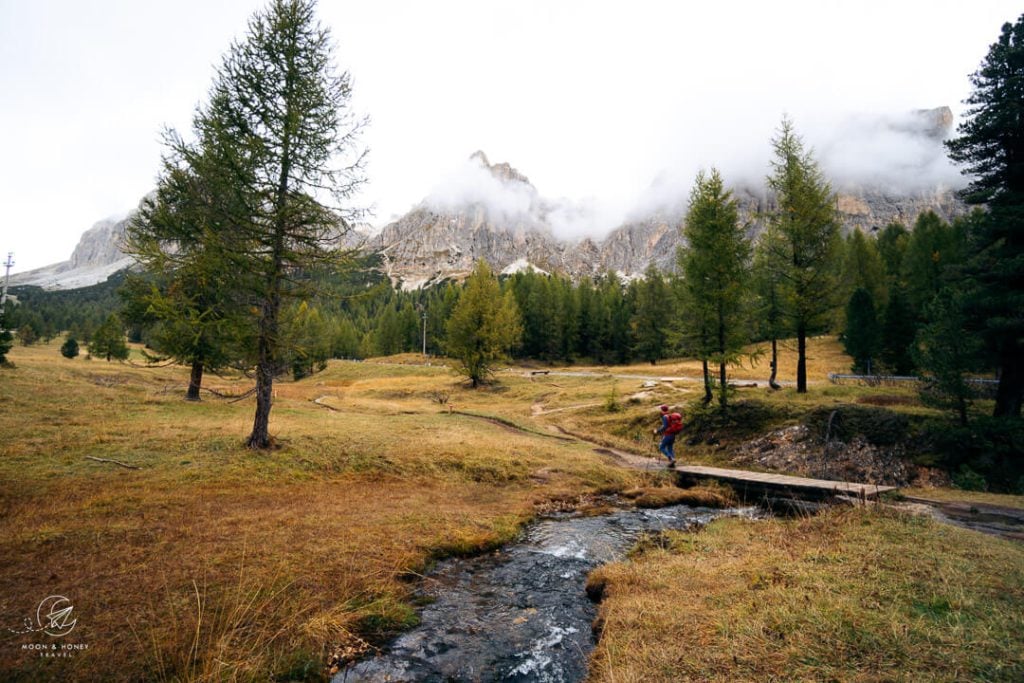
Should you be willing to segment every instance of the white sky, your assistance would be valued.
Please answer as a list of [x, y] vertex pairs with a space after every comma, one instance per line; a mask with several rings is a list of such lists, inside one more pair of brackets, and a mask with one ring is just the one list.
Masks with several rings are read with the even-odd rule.
[[[354, 76], [355, 107], [373, 119], [364, 140], [371, 149], [366, 203], [375, 205], [377, 225], [408, 210], [479, 148], [493, 161], [507, 161], [530, 177], [543, 195], [626, 206], [646, 193], [657, 176], [686, 176], [708, 164], [758, 179], [767, 172], [767, 142], [785, 111], [815, 147], [852, 114], [900, 114], [908, 110], [947, 105], [959, 114], [973, 73], [1005, 23], [1021, 13], [1020, 3], [1007, 1], [725, 1], [710, 2], [582, 1], [320, 0], [319, 14], [338, 44], [338, 64]], [[13, 250], [17, 272], [68, 259], [81, 233], [102, 217], [127, 213], [154, 184], [161, 151], [158, 134], [165, 124], [187, 133], [193, 108], [203, 100], [221, 57], [261, 0], [0, 0], [0, 259]]]

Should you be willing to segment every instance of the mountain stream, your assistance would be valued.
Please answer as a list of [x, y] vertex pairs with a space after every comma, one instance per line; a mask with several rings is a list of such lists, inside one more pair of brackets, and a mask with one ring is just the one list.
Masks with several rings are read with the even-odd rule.
[[643, 534], [703, 525], [717, 517], [729, 515], [754, 515], [756, 508], [721, 510], [677, 506], [653, 510], [621, 509], [599, 516], [559, 515], [530, 525], [521, 540], [487, 556], [443, 561], [426, 578], [420, 591], [427, 604], [422, 610], [420, 625], [396, 638], [381, 655], [355, 664], [335, 675], [331, 683], [381, 682], [506, 681], [571, 682], [583, 680], [595, 641], [590, 627], [598, 608], [587, 598], [584, 589], [587, 574], [599, 565], [621, 559]]

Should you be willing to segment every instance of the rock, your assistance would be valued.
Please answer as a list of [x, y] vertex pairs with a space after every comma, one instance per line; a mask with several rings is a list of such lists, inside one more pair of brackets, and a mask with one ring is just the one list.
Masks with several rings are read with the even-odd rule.
[[93, 285], [104, 281], [115, 272], [131, 267], [135, 261], [121, 250], [127, 224], [130, 217], [117, 221], [108, 219], [99, 221], [83, 233], [69, 260], [40, 268], [11, 275], [10, 286], [34, 285], [49, 289], [71, 289]]

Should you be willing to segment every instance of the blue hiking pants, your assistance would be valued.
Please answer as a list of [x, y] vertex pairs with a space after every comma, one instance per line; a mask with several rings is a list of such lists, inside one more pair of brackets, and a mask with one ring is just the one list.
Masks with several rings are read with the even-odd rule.
[[677, 434], [665, 434], [662, 439], [658, 448], [658, 450], [662, 453], [673, 463], [675, 459], [674, 450], [674, 442]]

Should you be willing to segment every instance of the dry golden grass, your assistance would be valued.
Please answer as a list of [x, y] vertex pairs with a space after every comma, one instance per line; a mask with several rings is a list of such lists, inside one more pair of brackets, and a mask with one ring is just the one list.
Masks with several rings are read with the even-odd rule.
[[1024, 495], [1003, 494], [975, 491], [969, 491], [956, 489], [907, 487], [900, 490], [901, 494], [913, 497], [917, 497], [944, 502], [959, 502], [983, 504], [1024, 510]]
[[[371, 641], [416, 622], [410, 597], [413, 581], [439, 556], [478, 552], [508, 541], [539, 510], [558, 509], [591, 493], [645, 486], [662, 499], [678, 490], [658, 487], [655, 476], [622, 469], [584, 443], [559, 438], [558, 426], [600, 443], [648, 454], [660, 465], [649, 434], [659, 402], [682, 405], [699, 395], [693, 382], [662, 383], [643, 399], [628, 398], [642, 389], [640, 380], [532, 375], [521, 369], [499, 371], [496, 384], [473, 391], [445, 367], [417, 365], [413, 354], [371, 362], [332, 362], [325, 371], [300, 382], [278, 382], [271, 426], [278, 448], [258, 454], [241, 447], [254, 413], [251, 399], [235, 402], [207, 395], [200, 405], [182, 401], [188, 371], [175, 367], [151, 369], [60, 357], [56, 342], [12, 351], [17, 369], [0, 371], [0, 661], [0, 680], [317, 680], [332, 654], [352, 656]], [[722, 529], [737, 529], [705, 556], [681, 554], [706, 574], [704, 616], [725, 624], [735, 619], [733, 583], [711, 581], [712, 574], [740, 569], [746, 554], [755, 559], [790, 543], [816, 544], [841, 554], [834, 526], [752, 527], [729, 521]], [[80, 621], [70, 640], [90, 645], [73, 659], [44, 660], [17, 649], [32, 638], [7, 633], [52, 593], [70, 597]], [[939, 543], [917, 547], [915, 536], [874, 521], [862, 529], [849, 521], [849, 537], [917, 558], [922, 577], [933, 579], [948, 565]], [[780, 405], [808, 406], [857, 400], [864, 389], [824, 385], [806, 395], [745, 389]], [[619, 649], [613, 636], [600, 651], [598, 672], [635, 671], [662, 676], [645, 664], [650, 648]], [[1004, 573], [1004, 546], [971, 541], [977, 584]], [[210, 377], [205, 385], [224, 394], [242, 394], [251, 384], [241, 377]], [[647, 586], [614, 579], [612, 600], [649, 599]], [[738, 641], [724, 651], [744, 662], [762, 652], [755, 641]], [[812, 678], [841, 666], [834, 656], [806, 666]], [[682, 662], [689, 649], [666, 642], [660, 651]], [[815, 339], [811, 351], [826, 359], [838, 346]], [[758, 678], [723, 658], [720, 671]], [[673, 561], [674, 554], [646, 554], [640, 562]], [[614, 392], [622, 410], [608, 413], [603, 406]], [[140, 469], [89, 460], [86, 455], [117, 460]], [[750, 537], [750, 528], [771, 530], [762, 542]], [[641, 615], [635, 615], [638, 633], [649, 627]], [[658, 610], [653, 629], [673, 610]], [[632, 565], [611, 567], [612, 579]], [[784, 568], [786, 556], [772, 556]]]
[[739, 502], [733, 491], [725, 486], [710, 484], [697, 486], [686, 489], [673, 486], [643, 486], [630, 489], [622, 492], [623, 496], [633, 500], [636, 506], [642, 508], [659, 508], [674, 505], [687, 505], [695, 507], [724, 508], [736, 505]]
[[655, 545], [629, 562], [605, 566], [590, 579], [591, 590], [606, 595], [600, 611], [601, 639], [592, 662], [591, 681], [820, 681], [957, 680], [1018, 681], [1024, 679], [1024, 546], [885, 510], [835, 510], [815, 517], [793, 521], [718, 520], [698, 533], [669, 533], [667, 550]]
[[[407, 578], [421, 574], [434, 557], [480, 551], [510, 540], [539, 505], [588, 491], [617, 490], [635, 483], [637, 475], [608, 464], [583, 444], [522, 432], [478, 418], [448, 413], [431, 398], [435, 391], [451, 392], [458, 406], [529, 423], [530, 397], [540, 393], [527, 380], [509, 379], [514, 389], [468, 392], [446, 369], [339, 362], [301, 383], [278, 383], [271, 427], [279, 448], [258, 454], [241, 447], [253, 419], [251, 399], [235, 403], [209, 397], [200, 404], [181, 401], [188, 373], [182, 368], [150, 369], [59, 357], [56, 343], [13, 350], [16, 369], [3, 371], [0, 386], [0, 548], [1, 624], [0, 678], [106, 680], [241, 680], [317, 676], [333, 650], [359, 651], [363, 638], [377, 637], [414, 621]], [[33, 638], [8, 634], [50, 594], [67, 595], [80, 619], [71, 640], [90, 644], [72, 660], [43, 660], [18, 649]], [[209, 377], [206, 385], [223, 393], [241, 394], [249, 385], [244, 379]], [[139, 470], [87, 460], [87, 456], [118, 460]]]

